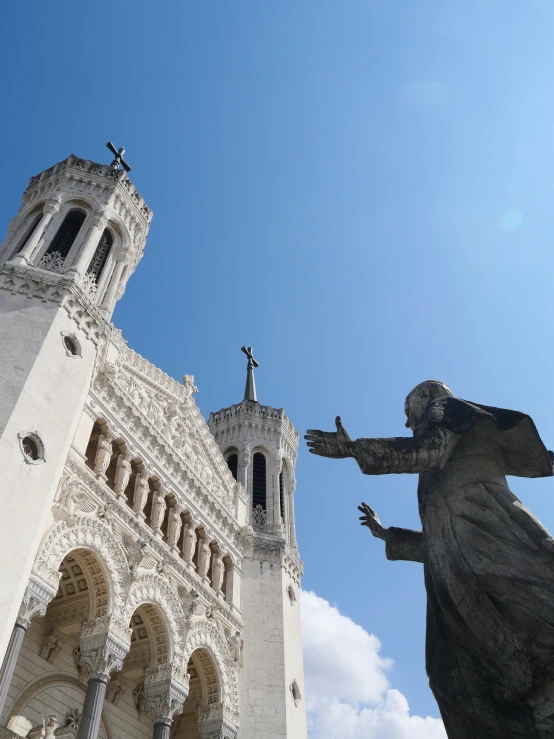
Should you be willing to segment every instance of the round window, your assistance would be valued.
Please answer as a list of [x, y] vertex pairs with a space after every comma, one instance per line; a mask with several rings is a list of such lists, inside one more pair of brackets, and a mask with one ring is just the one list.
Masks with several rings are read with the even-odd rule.
[[20, 448], [26, 462], [30, 464], [39, 464], [45, 461], [44, 456], [44, 447], [42, 441], [36, 433], [32, 432], [19, 433], [19, 438]]
[[64, 344], [68, 352], [74, 356], [78, 353], [77, 347], [75, 341], [70, 337], [65, 335], [64, 340]]
[[32, 460], [39, 460], [39, 453], [38, 446], [34, 439], [29, 436], [25, 436], [22, 441], [22, 446], [24, 454]]

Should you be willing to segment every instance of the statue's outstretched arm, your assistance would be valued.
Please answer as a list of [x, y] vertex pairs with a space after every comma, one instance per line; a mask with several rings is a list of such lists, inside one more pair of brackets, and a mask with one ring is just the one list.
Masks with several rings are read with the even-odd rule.
[[367, 527], [375, 537], [384, 541], [386, 546], [385, 551], [387, 559], [411, 561], [423, 563], [424, 559], [424, 545], [423, 532], [395, 527], [386, 528], [382, 526], [378, 516], [372, 508], [363, 502], [357, 509], [363, 514], [360, 518], [361, 525]]
[[458, 440], [459, 436], [438, 426], [431, 426], [412, 437], [398, 437], [386, 439], [361, 439], [351, 442], [353, 449], [353, 456], [359, 464], [361, 470], [364, 474], [417, 473], [440, 468], [444, 465]]

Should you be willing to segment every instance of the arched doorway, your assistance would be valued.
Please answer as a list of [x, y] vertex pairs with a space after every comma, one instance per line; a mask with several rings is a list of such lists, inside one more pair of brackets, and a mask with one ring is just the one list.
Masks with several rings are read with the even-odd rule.
[[[42, 725], [42, 716], [54, 716], [59, 727], [74, 727], [82, 710], [86, 685], [80, 678], [75, 661], [83, 622], [107, 615], [110, 602], [110, 591], [105, 564], [94, 551], [84, 548], [78, 548], [68, 553], [63, 559], [59, 567], [60, 580], [57, 594], [49, 604], [44, 616], [33, 618], [24, 638], [8, 693], [2, 724], [8, 726], [17, 736], [26, 736], [31, 728]], [[98, 739], [111, 739], [112, 735], [107, 714], [103, 712]]]

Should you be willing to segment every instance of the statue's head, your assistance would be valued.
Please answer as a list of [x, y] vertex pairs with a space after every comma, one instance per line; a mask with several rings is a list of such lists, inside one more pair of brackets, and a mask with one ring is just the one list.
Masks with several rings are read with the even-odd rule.
[[446, 384], [439, 381], [429, 380], [418, 384], [407, 396], [405, 402], [405, 413], [407, 417], [406, 426], [415, 432], [419, 420], [428, 404], [436, 398], [446, 396], [453, 396], [453, 394]]

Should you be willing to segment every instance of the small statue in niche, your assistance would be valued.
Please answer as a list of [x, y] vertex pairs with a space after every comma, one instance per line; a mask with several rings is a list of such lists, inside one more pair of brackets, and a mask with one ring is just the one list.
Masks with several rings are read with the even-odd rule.
[[132, 473], [132, 464], [131, 466], [132, 455], [130, 452], [126, 451], [119, 455], [117, 462], [115, 478], [114, 491], [118, 496], [123, 496], [129, 482], [130, 477]]
[[155, 534], [161, 537], [161, 527], [164, 519], [166, 508], [166, 504], [163, 485], [161, 483], [157, 483], [153, 497], [151, 519], [151, 526]]
[[106, 431], [106, 433], [102, 433], [99, 438], [95, 460], [94, 473], [103, 479], [107, 479], [105, 474], [109, 466], [113, 452], [113, 437], [109, 431]]
[[212, 587], [218, 595], [221, 591], [224, 578], [224, 565], [223, 560], [219, 553], [215, 553], [213, 558], [212, 565]]
[[183, 547], [183, 558], [186, 564], [191, 565], [194, 555], [197, 541], [197, 537], [193, 523], [188, 523], [185, 527]]
[[60, 725], [55, 714], [45, 716], [43, 713], [42, 718], [42, 723], [33, 728], [28, 732], [27, 737], [29, 739], [53, 739], [56, 730]]
[[146, 470], [138, 472], [135, 479], [135, 484], [133, 502], [133, 510], [140, 518], [144, 519], [145, 517], [143, 510], [146, 504], [150, 490], [148, 482], [149, 474]]
[[176, 503], [169, 509], [168, 523], [167, 543], [173, 551], [178, 552], [177, 544], [182, 526], [181, 509]]

